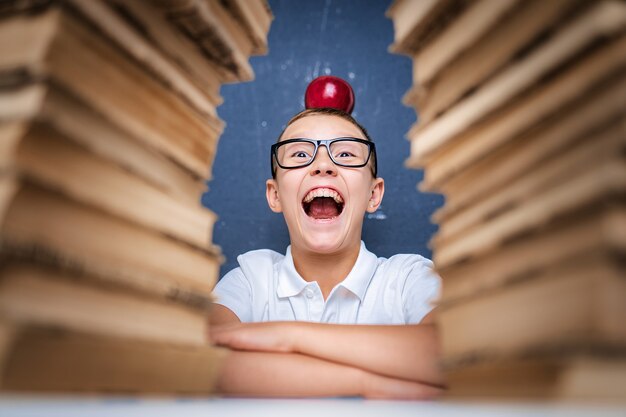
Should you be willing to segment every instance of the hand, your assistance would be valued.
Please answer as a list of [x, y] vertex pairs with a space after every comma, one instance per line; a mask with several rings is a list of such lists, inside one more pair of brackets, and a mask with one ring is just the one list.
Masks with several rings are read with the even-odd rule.
[[211, 340], [214, 344], [231, 348], [231, 349], [253, 351], [278, 352], [288, 353], [296, 351], [296, 346], [298, 323], [288, 322], [264, 322], [260, 323], [234, 323], [216, 326], [211, 326], [209, 333]]

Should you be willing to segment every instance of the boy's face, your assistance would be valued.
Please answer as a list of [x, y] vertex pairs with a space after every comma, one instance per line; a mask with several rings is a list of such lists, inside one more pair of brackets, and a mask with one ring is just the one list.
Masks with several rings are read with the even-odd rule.
[[[373, 178], [370, 166], [358, 168], [341, 167], [334, 164], [329, 157], [325, 146], [320, 146], [313, 162], [305, 167], [294, 169], [284, 169], [277, 167], [276, 179], [268, 179], [266, 193], [269, 206], [275, 212], [282, 212], [287, 223], [292, 246], [317, 253], [331, 253], [354, 247], [360, 244], [362, 225], [365, 212], [374, 212], [380, 204], [384, 193], [384, 181], [380, 178]], [[281, 139], [304, 138], [319, 140], [343, 137], [365, 138], [359, 128], [348, 121], [337, 116], [323, 115], [311, 115], [295, 121], [284, 132]]]

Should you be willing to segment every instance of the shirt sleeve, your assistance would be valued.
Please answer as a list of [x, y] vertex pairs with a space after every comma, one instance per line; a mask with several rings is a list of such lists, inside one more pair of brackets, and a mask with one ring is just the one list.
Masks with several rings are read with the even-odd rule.
[[441, 279], [438, 274], [433, 271], [433, 262], [417, 254], [406, 266], [408, 271], [402, 296], [403, 302], [403, 307], [406, 324], [415, 324], [420, 323], [427, 314], [435, 307], [439, 300], [441, 293]]
[[235, 268], [229, 272], [218, 282], [213, 291], [215, 298], [215, 303], [226, 307], [235, 313], [241, 322], [248, 322], [252, 321], [252, 288], [241, 268]]

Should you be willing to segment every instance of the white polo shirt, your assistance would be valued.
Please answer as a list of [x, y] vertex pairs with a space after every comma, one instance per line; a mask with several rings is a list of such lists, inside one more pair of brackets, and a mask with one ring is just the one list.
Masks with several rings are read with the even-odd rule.
[[441, 279], [432, 269], [433, 263], [425, 257], [413, 254], [398, 254], [388, 259], [377, 256], [367, 250], [363, 242], [355, 265], [346, 278], [334, 287], [325, 302], [317, 281], [307, 282], [296, 271], [289, 246], [285, 256], [268, 249], [247, 252], [237, 258], [240, 266], [226, 274], [218, 283], [214, 291], [217, 303], [225, 306], [234, 312], [242, 322], [281, 321], [308, 321], [343, 324], [406, 324], [419, 323], [434, 306], [440, 295]]

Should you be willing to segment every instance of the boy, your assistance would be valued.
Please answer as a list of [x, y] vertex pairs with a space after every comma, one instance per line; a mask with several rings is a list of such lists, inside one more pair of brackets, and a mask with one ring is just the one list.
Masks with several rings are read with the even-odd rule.
[[267, 202], [273, 211], [283, 213], [289, 232], [291, 244], [285, 256], [266, 250], [248, 252], [238, 258], [241, 267], [229, 272], [216, 286], [217, 305], [212, 313], [211, 339], [216, 343], [233, 349], [221, 369], [217, 388], [226, 395], [269, 396], [362, 396], [370, 398], [432, 398], [438, 394], [444, 381], [437, 367], [438, 347], [436, 331], [429, 312], [439, 292], [440, 280], [432, 271], [431, 262], [417, 255], [397, 255], [389, 259], [378, 258], [367, 250], [361, 240], [362, 225], [365, 212], [374, 212], [382, 202], [385, 182], [376, 176], [375, 148], [366, 131], [348, 113], [334, 109], [307, 109], [291, 119], [272, 150], [273, 178], [266, 183]]

